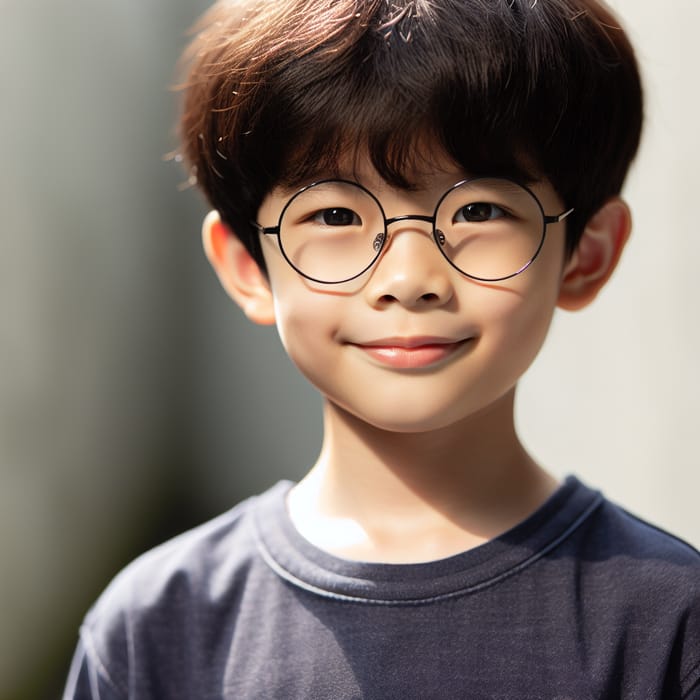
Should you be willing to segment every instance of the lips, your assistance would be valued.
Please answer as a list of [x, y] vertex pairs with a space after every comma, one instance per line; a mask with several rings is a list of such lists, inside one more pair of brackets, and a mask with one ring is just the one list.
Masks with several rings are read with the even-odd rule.
[[455, 341], [442, 338], [418, 337], [414, 338], [387, 338], [359, 344], [352, 344], [364, 353], [377, 362], [386, 366], [399, 369], [419, 369], [432, 367], [450, 359], [468, 345], [474, 339], [470, 338]]

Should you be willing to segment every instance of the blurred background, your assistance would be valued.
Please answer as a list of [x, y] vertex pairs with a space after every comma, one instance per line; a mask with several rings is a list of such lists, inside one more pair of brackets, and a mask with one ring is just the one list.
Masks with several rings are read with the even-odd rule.
[[[175, 64], [190, 26], [208, 3], [203, 0], [0, 0], [0, 595], [0, 699], [9, 700], [59, 698], [82, 615], [116, 571], [143, 550], [222, 511], [280, 478], [298, 478], [315, 458], [320, 439], [320, 401], [287, 361], [274, 330], [250, 326], [220, 289], [200, 250], [199, 225], [206, 208], [196, 191], [183, 189], [184, 171], [163, 157], [175, 148]], [[618, 273], [593, 307], [577, 314], [558, 314], [548, 343], [520, 388], [518, 418], [523, 438], [538, 458], [560, 476], [574, 472], [629, 509], [699, 546], [700, 517], [697, 513], [700, 375], [697, 368], [700, 237], [696, 234], [700, 116], [694, 46], [700, 6], [690, 1], [614, 0], [636, 44], [647, 86], [647, 122], [644, 144], [625, 191], [635, 213], [635, 231]]]

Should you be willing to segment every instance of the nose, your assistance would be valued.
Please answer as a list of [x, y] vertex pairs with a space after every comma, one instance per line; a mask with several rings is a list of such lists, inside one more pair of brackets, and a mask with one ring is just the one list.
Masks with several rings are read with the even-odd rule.
[[429, 227], [422, 227], [414, 222], [394, 220], [388, 231], [388, 239], [365, 288], [366, 300], [376, 308], [384, 308], [396, 304], [413, 309], [425, 309], [442, 306], [450, 301], [454, 294], [451, 268], [437, 248]]

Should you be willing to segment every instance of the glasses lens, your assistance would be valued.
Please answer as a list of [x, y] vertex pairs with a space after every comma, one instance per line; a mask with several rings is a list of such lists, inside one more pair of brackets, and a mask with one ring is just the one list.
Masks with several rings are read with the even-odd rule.
[[310, 279], [326, 283], [336, 283], [349, 280], [361, 274], [373, 263], [381, 250], [384, 237], [384, 217], [378, 204], [370, 194], [356, 184], [339, 181], [324, 181], [311, 186], [297, 193], [286, 206], [280, 221], [280, 244], [285, 257], [298, 272]]
[[541, 246], [545, 228], [542, 210], [535, 196], [520, 185], [505, 179], [482, 178], [470, 181], [457, 186], [448, 192], [440, 202], [436, 215], [436, 234], [441, 251], [455, 267], [467, 275], [487, 281], [493, 281], [513, 276], [527, 267], [537, 254]]

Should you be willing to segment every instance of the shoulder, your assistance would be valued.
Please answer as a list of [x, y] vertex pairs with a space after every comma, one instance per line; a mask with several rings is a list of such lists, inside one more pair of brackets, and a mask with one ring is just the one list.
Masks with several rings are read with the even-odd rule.
[[687, 542], [644, 520], [606, 499], [601, 499], [599, 507], [582, 525], [579, 531], [572, 539], [571, 546], [575, 548], [575, 554], [590, 575], [611, 585], [616, 582], [616, 589], [633, 600], [635, 592], [639, 593], [645, 602], [658, 598], [659, 604], [670, 596], [679, 603], [700, 607], [700, 552]]
[[[633, 588], [638, 585], [653, 588], [676, 587], [691, 597], [700, 589], [700, 552], [687, 542], [631, 513], [580, 482], [571, 476], [559, 492], [568, 498], [559, 497], [558, 508], [542, 528], [551, 544], [544, 548], [552, 563], [566, 564], [587, 577], [601, 581], [624, 582]], [[557, 524], [554, 529], [549, 521]]]
[[[572, 578], [561, 577], [560, 583], [574, 580], [577, 592], [592, 618], [625, 628], [628, 624], [661, 625], [668, 630], [685, 628], [690, 619], [700, 641], [700, 552], [688, 543], [635, 515], [597, 493], [590, 508], [576, 521], [565, 539], [550, 552], [548, 575], [556, 577], [567, 571]], [[579, 492], [596, 493], [578, 483]]]
[[178, 652], [174, 647], [194, 634], [218, 634], [217, 622], [225, 619], [229, 610], [236, 608], [236, 598], [240, 598], [259, 564], [253, 515], [260, 499], [281, 498], [285, 487], [280, 483], [261, 496], [248, 499], [226, 513], [171, 540], [141, 555], [116, 576], [87, 614], [81, 629], [81, 643], [86, 664], [94, 668], [116, 693], [127, 687], [127, 677], [139, 660], [132, 658], [134, 648], [155, 663], [159, 661], [171, 668]]
[[581, 594], [588, 611], [590, 628], [606, 631], [606, 638], [610, 637], [613, 629], [625, 630], [626, 644], [634, 648], [637, 655], [662, 663], [650, 649], [666, 649], [665, 661], [673, 677], [681, 679], [683, 687], [690, 688], [700, 681], [700, 552], [688, 543], [632, 514], [607, 500], [603, 500], [599, 508], [582, 528], [577, 538], [578, 565], [584, 572]]
[[92, 616], [103, 614], [113, 607], [150, 608], [167, 598], [210, 586], [224, 567], [243, 567], [253, 548], [252, 535], [248, 520], [256, 499], [252, 498], [244, 501], [229, 511], [166, 542], [141, 555], [120, 572], [111, 582], [88, 615], [88, 620]]
[[566, 609], [572, 606], [581, 625], [581, 638], [589, 656], [605, 668], [612, 660], [620, 664], [619, 674], [635, 667], [643, 677], [645, 668], [655, 669], [665, 685], [660, 697], [684, 697], [700, 680], [700, 554], [694, 547], [660, 528], [634, 515], [599, 494], [593, 506], [575, 524], [568, 537], [551, 550], [546, 567], [548, 585], [560, 593], [555, 599]]
[[587, 553], [595, 558], [617, 561], [624, 559], [629, 566], [637, 561], [649, 566], [656, 566], [677, 571], [687, 570], [697, 576], [700, 571], [700, 552], [690, 544], [607, 500], [603, 499], [598, 509], [585, 528]]

